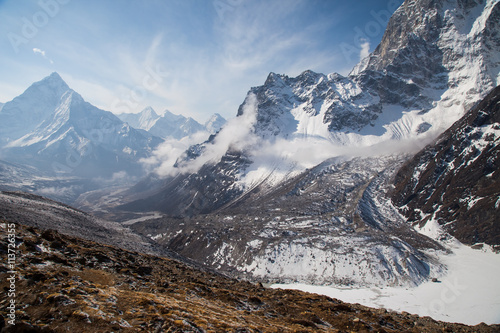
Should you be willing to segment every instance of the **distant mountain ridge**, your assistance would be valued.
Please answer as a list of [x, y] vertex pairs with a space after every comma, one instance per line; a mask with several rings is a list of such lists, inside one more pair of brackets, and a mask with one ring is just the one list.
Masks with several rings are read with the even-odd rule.
[[138, 129], [142, 129], [148, 131], [156, 122], [160, 117], [155, 111], [152, 107], [148, 107], [139, 113], [123, 113], [117, 116], [123, 121], [126, 122], [131, 126]]
[[132, 128], [110, 112], [99, 109], [88, 103], [67, 85], [56, 72], [32, 85], [22, 94], [4, 105], [0, 111], [0, 136], [2, 159], [34, 166], [45, 172], [61, 176], [75, 176], [87, 178], [110, 177], [117, 173], [124, 172], [132, 176], [141, 176], [143, 172], [139, 159], [148, 156], [162, 140], [144, 131]]
[[207, 122], [205, 125], [199, 123], [191, 117], [185, 117], [181, 115], [176, 115], [167, 110], [160, 116], [155, 111], [152, 107], [148, 107], [139, 113], [126, 113], [118, 115], [120, 119], [136, 129], [141, 129], [147, 131], [153, 135], [166, 139], [169, 138], [180, 139], [202, 131], [206, 131], [211, 134], [215, 134], [223, 125], [226, 122], [224, 118], [218, 114], [214, 114]]

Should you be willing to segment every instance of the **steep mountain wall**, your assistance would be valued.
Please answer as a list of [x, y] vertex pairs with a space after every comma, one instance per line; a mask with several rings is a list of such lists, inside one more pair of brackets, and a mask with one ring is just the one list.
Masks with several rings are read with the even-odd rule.
[[395, 182], [396, 188], [392, 196], [394, 203], [399, 206], [409, 221], [423, 225], [430, 220], [435, 220], [447, 231], [465, 244], [485, 243], [500, 246], [500, 87], [497, 87], [482, 101], [438, 138], [437, 142], [421, 151], [405, 164], [397, 174]]

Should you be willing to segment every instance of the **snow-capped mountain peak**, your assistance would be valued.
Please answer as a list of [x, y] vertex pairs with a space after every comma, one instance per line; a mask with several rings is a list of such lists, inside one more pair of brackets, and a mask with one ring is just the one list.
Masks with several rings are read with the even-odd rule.
[[147, 107], [139, 113], [126, 113], [118, 115], [118, 116], [122, 121], [126, 122], [131, 126], [138, 129], [142, 129], [148, 131], [154, 126], [156, 122], [160, 117], [155, 111], [152, 107]]
[[53, 72], [48, 76], [40, 81], [40, 84], [47, 84], [54, 87], [60, 87], [64, 90], [65, 89], [69, 89], [69, 87], [59, 74], [57, 72]]
[[225, 120], [220, 114], [216, 113], [215, 114], [210, 117], [210, 118], [204, 125], [206, 129], [210, 134], [214, 134], [218, 132], [226, 122], [226, 118]]
[[85, 177], [110, 176], [114, 173], [122, 171], [137, 175], [144, 172], [138, 160], [142, 157], [146, 157], [162, 140], [147, 133], [133, 129], [110, 112], [99, 109], [84, 100], [82, 96], [70, 88], [56, 72], [32, 85], [20, 96], [5, 104], [0, 113], [0, 137], [2, 156], [5, 160], [34, 166], [48, 173], [62, 173]]
[[140, 116], [139, 121], [141, 125], [140, 128], [142, 128], [148, 130], [153, 126], [160, 117], [154, 110], [152, 107], [146, 107], [140, 114]]
[[4, 104], [0, 111], [1, 126], [0, 127], [0, 143], [5, 143], [19, 138], [27, 134], [38, 126], [54, 109], [58, 104], [62, 96], [70, 89], [58, 73], [54, 72], [49, 76], [40, 81], [34, 83], [22, 94], [11, 101]]

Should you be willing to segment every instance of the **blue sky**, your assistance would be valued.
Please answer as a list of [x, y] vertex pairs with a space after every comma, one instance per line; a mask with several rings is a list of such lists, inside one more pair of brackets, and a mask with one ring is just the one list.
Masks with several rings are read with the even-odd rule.
[[263, 84], [269, 72], [295, 76], [308, 69], [327, 74], [337, 72], [346, 75], [358, 61], [380, 42], [388, 16], [401, 4], [403, 0], [356, 0], [351, 2], [334, 0], [92, 0], [0, 0], [0, 102], [7, 102], [23, 92], [31, 84], [57, 70], [69, 86], [81, 94], [86, 100], [99, 107], [116, 113], [137, 112], [150, 105], [160, 114], [165, 109], [203, 121], [216, 111], [227, 118], [234, 117], [249, 88]]

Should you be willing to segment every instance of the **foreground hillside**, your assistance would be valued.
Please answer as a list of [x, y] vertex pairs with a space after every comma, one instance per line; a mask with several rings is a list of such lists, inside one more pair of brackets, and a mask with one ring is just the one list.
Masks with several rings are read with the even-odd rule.
[[[0, 226], [0, 252], [3, 258], [7, 258], [8, 240], [8, 227], [15, 230], [17, 249], [15, 267], [17, 274], [16, 287], [16, 326], [11, 326], [6, 322], [0, 321], [1, 326], [8, 325], [1, 332], [65, 332], [76, 329], [82, 332], [132, 332], [137, 331], [160, 332], [361, 332], [375, 331], [382, 332], [494, 332], [500, 330], [500, 326], [487, 326], [483, 324], [474, 327], [438, 322], [426, 317], [422, 318], [406, 313], [399, 314], [345, 303], [331, 298], [295, 291], [266, 289], [261, 286], [233, 279], [211, 272], [193, 268], [177, 261], [149, 255], [144, 255], [74, 237], [66, 236], [50, 230], [42, 230], [17, 224], [13, 227], [3, 220]], [[8, 289], [8, 269], [5, 264], [0, 267], [1, 288]], [[8, 320], [7, 311], [8, 297], [1, 301], [0, 314]]]

